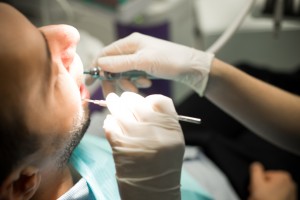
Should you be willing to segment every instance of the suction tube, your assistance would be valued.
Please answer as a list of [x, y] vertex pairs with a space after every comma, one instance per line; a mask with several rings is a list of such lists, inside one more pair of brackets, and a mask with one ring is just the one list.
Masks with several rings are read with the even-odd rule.
[[207, 52], [216, 54], [229, 40], [237, 30], [240, 26], [246, 17], [253, 6], [255, 2], [255, 0], [247, 0], [244, 7], [242, 8], [240, 12], [235, 19], [221, 35], [206, 51]]

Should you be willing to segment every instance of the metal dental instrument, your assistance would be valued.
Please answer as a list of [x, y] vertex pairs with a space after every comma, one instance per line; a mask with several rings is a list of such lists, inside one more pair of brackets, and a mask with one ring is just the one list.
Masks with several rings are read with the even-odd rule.
[[[178, 115], [178, 120], [181, 121], [192, 123], [199, 124], [201, 123], [201, 119], [199, 118], [192, 117], [180, 115]], [[103, 107], [106, 107], [107, 105], [105, 100], [97, 100], [85, 99], [81, 99], [84, 101], [91, 103], [96, 104]]]
[[158, 79], [155, 77], [150, 75], [143, 71], [134, 70], [120, 73], [112, 73], [101, 70], [101, 68], [99, 67], [95, 67], [91, 69], [83, 72], [85, 73], [83, 74], [91, 75], [93, 78], [103, 80], [115, 80], [124, 78], [127, 79], [137, 79], [141, 77], [144, 77], [150, 79]]
[[201, 119], [199, 118], [192, 117], [180, 115], [178, 115], [178, 120], [181, 121], [192, 123], [199, 124], [201, 124]]

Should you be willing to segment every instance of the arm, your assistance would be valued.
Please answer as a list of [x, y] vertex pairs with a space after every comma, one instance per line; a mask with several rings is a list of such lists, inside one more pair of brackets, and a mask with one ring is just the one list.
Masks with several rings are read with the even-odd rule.
[[208, 99], [253, 131], [262, 137], [284, 148], [297, 153], [300, 154], [300, 100], [299, 96], [294, 95], [254, 78], [232, 66], [214, 58], [211, 69], [208, 84], [205, 95]]
[[[147, 36], [141, 34], [135, 33], [108, 46], [102, 51], [96, 63], [105, 71], [114, 72], [121, 72], [131, 70], [142, 70], [154, 76], [162, 78], [177, 81], [186, 84], [201, 96], [205, 95], [207, 98], [236, 119], [262, 137], [284, 148], [300, 154], [300, 97], [294, 95], [281, 90], [256, 79], [239, 70], [232, 66], [214, 58], [212, 54], [207, 53], [181, 45]], [[108, 93], [112, 91], [115, 85], [120, 85], [132, 91], [137, 91], [128, 80], [121, 80], [117, 84], [110, 82], [103, 82], [104, 93]]]

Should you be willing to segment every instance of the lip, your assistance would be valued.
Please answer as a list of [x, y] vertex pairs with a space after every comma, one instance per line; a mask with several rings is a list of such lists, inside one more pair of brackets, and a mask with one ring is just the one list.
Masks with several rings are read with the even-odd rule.
[[[90, 94], [88, 90], [87, 89], [84, 84], [81, 84], [79, 88], [81, 97], [81, 99], [89, 99], [90, 98]], [[83, 101], [82, 101], [82, 103], [87, 103]]]

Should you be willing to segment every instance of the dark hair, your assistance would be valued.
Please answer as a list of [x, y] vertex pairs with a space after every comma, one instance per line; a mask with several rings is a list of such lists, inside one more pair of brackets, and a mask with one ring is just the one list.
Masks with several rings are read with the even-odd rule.
[[[0, 118], [0, 171], [0, 186], [5, 179], [15, 168], [19, 166], [22, 161], [28, 156], [38, 150], [39, 146], [38, 138], [37, 134], [31, 133], [28, 128], [25, 122], [25, 116], [23, 110], [25, 109], [20, 109], [21, 106], [13, 106], [14, 103], [11, 102], [11, 106], [1, 105]], [[5, 102], [0, 101], [0, 104]]]

